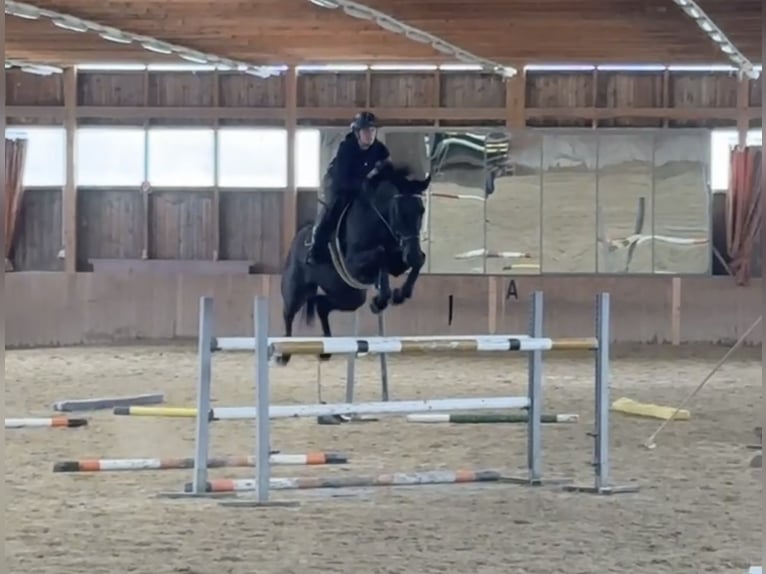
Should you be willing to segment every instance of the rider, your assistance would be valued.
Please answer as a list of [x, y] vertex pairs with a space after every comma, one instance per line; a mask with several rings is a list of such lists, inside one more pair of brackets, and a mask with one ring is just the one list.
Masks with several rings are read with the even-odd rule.
[[324, 177], [319, 204], [321, 209], [313, 229], [307, 257], [308, 262], [316, 261], [319, 248], [327, 243], [333, 226], [346, 206], [353, 200], [360, 191], [365, 179], [382, 166], [384, 162], [389, 161], [390, 155], [388, 148], [376, 138], [377, 132], [377, 119], [374, 114], [368, 111], [362, 111], [356, 114], [350, 126], [351, 130], [340, 144], [335, 157], [331, 162]]

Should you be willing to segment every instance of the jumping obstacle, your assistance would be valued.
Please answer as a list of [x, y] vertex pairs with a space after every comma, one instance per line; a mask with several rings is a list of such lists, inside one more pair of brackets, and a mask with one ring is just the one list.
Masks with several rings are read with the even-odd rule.
[[71, 428], [84, 427], [88, 425], [88, 419], [60, 417], [50, 417], [46, 418], [5, 418], [5, 429], [32, 428], [49, 427], [64, 428]]
[[54, 411], [65, 412], [72, 412], [87, 411], [109, 409], [120, 406], [143, 405], [152, 405], [164, 403], [164, 394], [160, 393], [149, 393], [139, 395], [119, 397], [111, 397], [87, 399], [62, 400], [53, 403], [52, 407]]
[[[75, 461], [65, 461], [54, 463], [53, 472], [91, 472], [190, 469], [194, 467], [194, 460], [191, 456], [187, 458], [177, 458], [111, 459], [90, 459]], [[275, 465], [320, 465], [343, 464], [348, 463], [348, 456], [336, 453], [312, 452], [304, 454], [270, 454], [269, 463]], [[255, 467], [255, 460], [253, 456], [228, 456], [230, 457], [208, 458], [208, 468], [243, 467]]]
[[[210, 413], [223, 413], [232, 418], [250, 418], [256, 421], [255, 478], [247, 483], [225, 483], [241, 491], [254, 491], [255, 505], [269, 505], [269, 492], [275, 481], [271, 479], [269, 459], [270, 418], [347, 414], [354, 415], [364, 414], [421, 413], [425, 410], [457, 410], [515, 408], [528, 409], [527, 432], [527, 469], [525, 477], [502, 477], [502, 481], [528, 485], [543, 485], [541, 467], [542, 385], [542, 352], [560, 350], [589, 350], [595, 353], [595, 402], [594, 459], [595, 481], [593, 485], [568, 485], [563, 487], [569, 491], [609, 494], [638, 491], [638, 485], [612, 486], [609, 479], [609, 294], [603, 293], [597, 296], [596, 337], [553, 339], [542, 337], [542, 292], [534, 292], [532, 299], [531, 325], [529, 336], [482, 336], [473, 340], [441, 339], [425, 337], [415, 341], [391, 337], [353, 338], [269, 338], [268, 333], [269, 301], [263, 297], [255, 297], [254, 322], [255, 338], [213, 337], [213, 300], [206, 297], [201, 298], [198, 341], [199, 363], [194, 468], [193, 480], [182, 492], [159, 494], [168, 497], [203, 497], [216, 488], [207, 479]], [[321, 353], [342, 353], [354, 355], [373, 353], [413, 353], [448, 351], [529, 352], [528, 396], [461, 399], [438, 399], [430, 401], [389, 401], [353, 404], [276, 406], [270, 404], [269, 360], [278, 353], [314, 355]], [[213, 351], [238, 351], [254, 349], [256, 361], [256, 407], [229, 407], [229, 411], [210, 408], [210, 398]], [[326, 480], [318, 478], [303, 488], [316, 488]], [[460, 476], [473, 472], [462, 470]], [[281, 479], [289, 482], [300, 479]]]
[[[451, 413], [445, 413], [427, 414], [419, 413], [406, 416], [406, 421], [413, 423], [438, 424], [442, 423], [465, 424], [522, 423], [528, 422], [530, 416], [526, 413], [479, 414]], [[573, 423], [578, 422], [579, 418], [578, 414], [540, 414], [541, 423], [551, 424], [558, 423]]]

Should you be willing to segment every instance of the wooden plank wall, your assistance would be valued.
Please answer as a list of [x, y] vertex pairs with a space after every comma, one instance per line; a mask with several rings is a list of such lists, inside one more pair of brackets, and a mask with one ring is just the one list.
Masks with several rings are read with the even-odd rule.
[[[728, 127], [743, 130], [761, 125], [762, 86], [757, 80], [745, 84], [732, 74], [708, 72], [527, 72], [507, 81], [495, 75], [471, 72], [424, 72], [300, 73], [297, 78], [294, 96], [291, 100], [285, 76], [266, 79], [225, 72], [78, 72], [73, 96], [66, 96], [64, 78], [8, 71], [6, 86], [8, 125], [64, 125], [68, 116], [78, 125], [251, 126], [343, 126], [359, 108], [372, 108], [390, 126], [469, 127], [496, 126], [520, 130], [540, 127], [623, 128]], [[252, 272], [276, 273], [286, 245], [283, 230], [314, 218], [315, 190], [297, 190], [296, 206], [285, 206], [285, 189], [154, 189], [148, 196], [138, 189], [78, 188], [74, 213], [63, 210], [61, 188], [27, 189], [14, 258], [16, 270], [61, 270], [62, 229], [68, 217], [76, 217], [72, 269], [87, 271], [93, 259], [128, 259], [227, 260], [247, 262]], [[746, 106], [739, 105], [738, 94], [746, 94]]]

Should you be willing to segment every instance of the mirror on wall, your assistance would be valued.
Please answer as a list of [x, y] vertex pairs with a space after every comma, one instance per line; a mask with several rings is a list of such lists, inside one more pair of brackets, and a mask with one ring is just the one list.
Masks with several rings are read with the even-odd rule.
[[599, 273], [627, 273], [650, 274], [653, 268], [652, 254], [653, 206], [652, 178], [653, 164], [653, 133], [640, 133], [615, 130], [604, 130], [598, 136], [597, 173], [598, 178], [597, 215], [598, 262], [597, 269]]
[[596, 271], [596, 191], [597, 137], [593, 131], [583, 130], [576, 132], [550, 132], [546, 130], [543, 135], [542, 182], [542, 219], [543, 233], [541, 268], [544, 273], [592, 273]]
[[485, 133], [466, 131], [445, 131], [432, 132], [423, 144], [428, 157], [431, 179], [431, 184], [426, 197], [426, 212], [423, 228], [423, 248], [428, 257], [427, 271], [434, 273], [485, 273], [483, 252], [486, 244], [485, 159]]
[[654, 132], [654, 234], [652, 245], [655, 273], [681, 273], [696, 274], [707, 273], [710, 268], [710, 207], [711, 195], [709, 186], [710, 134], [707, 130], [665, 130]]
[[485, 253], [487, 274], [538, 274], [540, 270], [541, 226], [541, 185], [542, 135], [531, 131], [520, 130], [512, 132], [501, 132], [490, 134], [494, 145], [487, 145], [486, 156], [486, 249]]

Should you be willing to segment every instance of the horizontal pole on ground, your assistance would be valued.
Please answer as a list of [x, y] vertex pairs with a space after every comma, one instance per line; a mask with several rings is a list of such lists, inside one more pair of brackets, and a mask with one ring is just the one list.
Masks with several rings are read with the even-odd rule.
[[193, 407], [164, 407], [142, 406], [118, 406], [113, 409], [113, 415], [133, 416], [169, 417], [191, 418], [196, 417], [197, 409]]
[[293, 354], [297, 355], [334, 354], [401, 353], [462, 352], [521, 352], [567, 350], [594, 350], [598, 348], [598, 341], [593, 337], [552, 339], [548, 338], [508, 338], [489, 336], [473, 340], [443, 340], [403, 341], [397, 338], [373, 337], [366, 338], [337, 340], [332, 338], [318, 339], [314, 341], [274, 343], [270, 344], [270, 352], [274, 355]]
[[[437, 470], [407, 473], [395, 473], [372, 476], [305, 477], [287, 478], [270, 478], [269, 490], [285, 490], [390, 486], [409, 486], [433, 484], [447, 484], [481, 482], [496, 482], [502, 480], [503, 476], [500, 472], [493, 470]], [[212, 493], [231, 492], [249, 492], [255, 490], [255, 479], [218, 479], [210, 481], [206, 484], [206, 492]], [[191, 482], [184, 485], [184, 492], [192, 492]]]
[[[432, 424], [446, 423], [465, 424], [519, 423], [527, 423], [529, 419], [528, 413], [505, 413], [501, 414], [495, 413], [486, 414], [480, 413], [471, 414], [463, 413], [419, 413], [406, 416], [406, 422]], [[578, 422], [580, 416], [576, 414], [541, 414], [541, 423], [573, 423]]]
[[[147, 458], [125, 459], [93, 459], [74, 461], [62, 461], [54, 464], [53, 472], [97, 472], [190, 469], [194, 467], [194, 458]], [[311, 465], [344, 464], [348, 462], [348, 456], [336, 453], [313, 452], [302, 454], [270, 454], [270, 464], [277, 465]], [[253, 456], [210, 457], [206, 468], [245, 467], [255, 467], [255, 461]]]
[[5, 428], [9, 429], [26, 428], [56, 427], [61, 428], [69, 428], [84, 427], [88, 425], [87, 419], [82, 419], [76, 418], [72, 419], [65, 417], [49, 417], [45, 418], [5, 418]]
[[163, 393], [149, 393], [139, 395], [119, 397], [109, 397], [86, 399], [75, 399], [63, 400], [54, 402], [52, 406], [53, 410], [61, 412], [72, 412], [110, 409], [119, 406], [144, 405], [152, 405], [161, 404], [165, 398]]

